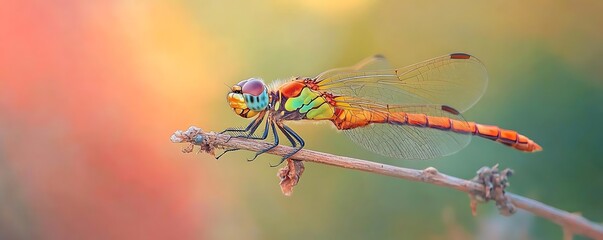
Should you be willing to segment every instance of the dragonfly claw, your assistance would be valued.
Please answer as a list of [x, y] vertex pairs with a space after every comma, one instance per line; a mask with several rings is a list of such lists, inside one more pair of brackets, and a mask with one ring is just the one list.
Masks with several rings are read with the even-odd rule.
[[216, 155], [216, 160], [217, 160], [227, 153], [233, 151], [237, 151], [241, 149], [238, 148], [234, 148], [232, 149], [228, 149], [223, 152], [217, 156]]
[[254, 161], [258, 156], [264, 153], [269, 150], [269, 149], [272, 149], [270, 148], [267, 150], [266, 149], [261, 151], [257, 152], [253, 158], [249, 159], [246, 160], [249, 162]]
[[270, 164], [270, 167], [276, 167], [283, 163], [288, 157], [283, 157], [285, 158], [282, 158], [278, 164], [274, 165]]
[[214, 158], [217, 160], [219, 160], [219, 158], [220, 158], [227, 152], [225, 151], [223, 152]]

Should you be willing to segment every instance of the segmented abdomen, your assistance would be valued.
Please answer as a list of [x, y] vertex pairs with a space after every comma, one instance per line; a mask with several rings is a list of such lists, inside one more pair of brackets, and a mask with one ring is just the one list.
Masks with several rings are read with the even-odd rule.
[[536, 143], [527, 137], [512, 130], [502, 129], [496, 126], [485, 125], [453, 119], [446, 117], [442, 117], [430, 116], [423, 114], [399, 112], [387, 113], [387, 114], [361, 110], [344, 110], [337, 107], [332, 121], [338, 129], [343, 130], [366, 126], [366, 125], [376, 123], [381, 123], [401, 125], [406, 125], [418, 127], [425, 127], [437, 129], [444, 131], [452, 131], [461, 134], [471, 134], [499, 142], [521, 151], [530, 152], [539, 151], [543, 149]]

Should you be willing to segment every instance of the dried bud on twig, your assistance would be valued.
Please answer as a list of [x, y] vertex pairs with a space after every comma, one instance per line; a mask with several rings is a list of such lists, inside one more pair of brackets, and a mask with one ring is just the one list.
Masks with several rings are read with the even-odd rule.
[[282, 191], [284, 195], [288, 196], [292, 195], [293, 187], [297, 185], [305, 169], [303, 161], [287, 159], [287, 165], [279, 170], [277, 174], [280, 180], [280, 186]]
[[477, 214], [477, 203], [486, 202], [490, 200], [495, 200], [497, 208], [501, 214], [506, 216], [511, 215], [516, 212], [516, 208], [505, 194], [505, 189], [509, 186], [508, 177], [512, 175], [513, 171], [507, 168], [501, 171], [498, 168], [498, 164], [497, 164], [491, 168], [485, 167], [480, 168], [477, 172], [477, 176], [472, 179], [471, 181], [478, 183], [484, 186], [483, 191], [471, 191], [470, 194], [471, 202], [470, 204], [473, 216]]

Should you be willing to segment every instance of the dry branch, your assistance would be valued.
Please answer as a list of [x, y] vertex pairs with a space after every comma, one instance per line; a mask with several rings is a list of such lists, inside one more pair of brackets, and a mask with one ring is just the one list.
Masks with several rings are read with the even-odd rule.
[[[419, 182], [423, 182], [450, 188], [471, 194], [484, 193], [485, 186], [476, 182], [458, 178], [441, 173], [437, 169], [430, 167], [420, 170], [397, 167], [380, 163], [335, 155], [304, 149], [294, 155], [293, 159], [304, 161], [320, 163], [339, 167], [363, 171]], [[528, 198], [507, 192], [504, 196], [516, 207], [522, 209], [549, 220], [563, 227], [565, 231], [586, 236], [595, 239], [603, 239], [603, 225], [592, 222], [584, 217], [567, 212]], [[184, 132], [178, 131], [172, 135], [171, 140], [176, 143], [189, 143], [192, 144], [182, 151], [191, 152], [193, 145], [199, 145], [202, 150], [213, 154], [215, 148], [227, 149], [234, 148], [256, 151], [269, 147], [271, 143], [241, 138], [232, 138], [227, 135], [212, 132], [206, 133], [195, 127], [191, 127]], [[267, 153], [283, 156], [292, 151], [293, 148], [279, 145]]]

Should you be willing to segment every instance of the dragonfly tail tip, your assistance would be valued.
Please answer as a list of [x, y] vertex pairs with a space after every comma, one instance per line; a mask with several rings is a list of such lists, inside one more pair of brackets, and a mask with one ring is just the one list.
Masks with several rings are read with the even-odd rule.
[[543, 150], [543, 148], [541, 146], [534, 142], [534, 144], [533, 142], [534, 146], [532, 152], [538, 152]]

